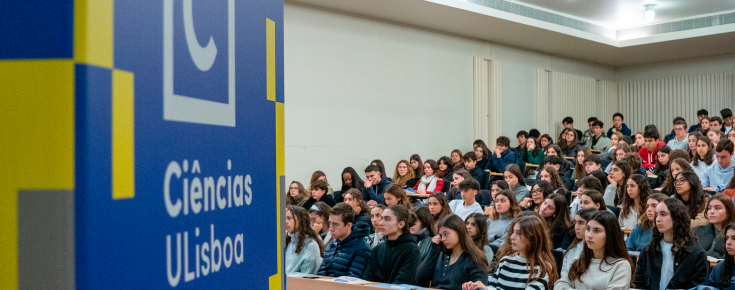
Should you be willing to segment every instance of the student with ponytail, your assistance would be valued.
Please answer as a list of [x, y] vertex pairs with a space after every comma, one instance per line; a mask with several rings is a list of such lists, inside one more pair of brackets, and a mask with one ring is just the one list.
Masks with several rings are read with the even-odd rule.
[[432, 288], [437, 289], [461, 289], [464, 283], [476, 283], [486, 288], [489, 269], [489, 264], [483, 251], [478, 248], [474, 245], [463, 220], [456, 215], [452, 214], [443, 218], [439, 224], [439, 242], [441, 253], [430, 259], [426, 259], [419, 267], [416, 278], [417, 286], [427, 287], [430, 283]]
[[416, 271], [420, 261], [420, 253], [417, 244], [416, 237], [412, 236], [409, 231], [409, 218], [410, 214], [409, 210], [402, 206], [398, 205], [393, 205], [384, 210], [381, 223], [382, 234], [388, 238], [386, 242], [378, 245], [371, 250], [371, 258], [362, 276], [362, 280], [393, 284], [415, 284]]
[[623, 234], [618, 225], [615, 215], [608, 212], [598, 212], [588, 222], [586, 227], [584, 247], [578, 260], [572, 264], [568, 274], [555, 284], [555, 289], [559, 290], [576, 289], [629, 289], [632, 275], [633, 263], [624, 245]]

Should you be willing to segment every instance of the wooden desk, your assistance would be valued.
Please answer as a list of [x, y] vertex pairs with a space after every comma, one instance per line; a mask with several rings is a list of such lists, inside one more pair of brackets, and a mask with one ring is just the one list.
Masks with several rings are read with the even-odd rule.
[[622, 230], [624, 234], [629, 235], [632, 231], [631, 229], [623, 228], [620, 229]]
[[571, 161], [575, 160], [575, 157], [565, 157], [567, 156], [563, 157], [567, 160], [571, 160]]
[[537, 168], [540, 166], [535, 164], [526, 163], [525, 167], [526, 165], [526, 167]]
[[593, 153], [600, 154], [602, 151], [601, 150], [591, 149], [589, 150]]
[[[386, 289], [384, 288], [377, 288], [370, 285], [379, 285], [385, 283], [373, 283], [362, 285], [349, 284], [329, 281], [326, 279], [334, 279], [332, 278], [311, 279], [292, 277], [287, 277], [287, 289], [290, 290], [371, 290]], [[415, 287], [418, 289], [431, 289], [433, 288]]]
[[406, 196], [409, 197], [426, 198], [427, 198], [431, 195], [430, 194], [426, 194], [410, 193], [406, 193]]
[[577, 197], [577, 192], [572, 192], [571, 195], [572, 198]]
[[485, 170], [485, 171], [490, 173], [491, 176], [503, 176], [503, 174], [502, 173], [498, 173], [492, 172], [489, 170]]
[[717, 259], [710, 256], [707, 257], [710, 263], [710, 267], [713, 267], [720, 261], [718, 260]]

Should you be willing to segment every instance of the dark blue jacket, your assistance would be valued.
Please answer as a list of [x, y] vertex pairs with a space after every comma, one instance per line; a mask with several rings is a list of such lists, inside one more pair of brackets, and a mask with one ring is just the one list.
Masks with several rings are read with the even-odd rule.
[[495, 153], [491, 153], [492, 158], [489, 161], [485, 169], [497, 173], [503, 173], [507, 165], [511, 164], [515, 164], [516, 160], [516, 154], [509, 148], [502, 152], [500, 158], [497, 157]]
[[[719, 262], [713, 269], [710, 274], [708, 279], [707, 286], [715, 287], [719, 288], [719, 285], [720, 279], [724, 272], [724, 262]], [[728, 290], [734, 290], [735, 288], [735, 283], [733, 283], [733, 281], [732, 277], [735, 277], [735, 275], [731, 275], [731, 282], [729, 286], [725, 288], [721, 288], [719, 289]], [[732, 271], [735, 272], [735, 270]]]
[[362, 226], [355, 225], [352, 229], [352, 233], [342, 241], [336, 240], [330, 243], [325, 252], [323, 261], [318, 271], [317, 275], [333, 277], [348, 276], [357, 278], [361, 278], [370, 260], [371, 254], [371, 250], [363, 239], [368, 234], [368, 229]]
[[365, 187], [363, 190], [363, 199], [366, 201], [375, 200], [379, 204], [385, 205], [385, 200], [382, 194], [389, 189], [392, 184], [391, 178], [383, 177], [378, 184], [375, 184], [369, 187]]
[[[624, 136], [631, 136], [631, 131], [624, 122], [620, 131]], [[607, 137], [610, 138], [613, 133], [612, 129], [614, 128], [612, 127], [608, 130], [607, 135]]]
[[688, 129], [688, 133], [691, 133], [701, 128], [701, 124], [695, 124], [697, 125], [690, 126], [689, 131]]

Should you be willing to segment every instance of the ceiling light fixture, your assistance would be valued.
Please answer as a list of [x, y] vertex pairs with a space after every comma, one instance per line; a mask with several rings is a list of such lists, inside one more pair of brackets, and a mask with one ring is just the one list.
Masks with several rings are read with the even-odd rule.
[[654, 10], [655, 4], [648, 4], [644, 6], [646, 7], [645, 15], [645, 20], [648, 22], [653, 22], [655, 17], [655, 12]]

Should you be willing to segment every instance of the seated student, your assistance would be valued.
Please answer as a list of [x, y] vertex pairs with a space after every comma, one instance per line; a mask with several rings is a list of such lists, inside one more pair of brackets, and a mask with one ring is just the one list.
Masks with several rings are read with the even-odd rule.
[[710, 130], [707, 134], [707, 136], [711, 141], [715, 147], [716, 147], [720, 140], [726, 139], [724, 136], [724, 135], [725, 134], [718, 130]]
[[553, 138], [548, 134], [543, 134], [538, 138], [539, 142], [539, 146], [546, 152], [548, 149], [550, 145], [554, 145], [553, 140]]
[[483, 169], [476, 166], [477, 161], [476, 156], [474, 152], [468, 152], [463, 156], [463, 160], [465, 169], [469, 172], [473, 179], [477, 180], [481, 185], [484, 181], [483, 173]]
[[723, 193], [724, 194], [731, 198], [735, 198], [735, 174], [731, 179]]
[[494, 253], [488, 244], [487, 235], [487, 220], [485, 216], [481, 213], [472, 213], [465, 219], [465, 223], [469, 235], [472, 240], [472, 243], [479, 249], [484, 252], [485, 256], [488, 261], [492, 261], [493, 259]]
[[594, 153], [590, 155], [585, 157], [584, 162], [585, 169], [586, 173], [586, 175], [588, 175], [594, 171], [599, 170], [601, 170], [601, 161], [600, 157], [596, 154], [594, 154]]
[[601, 193], [595, 190], [588, 190], [579, 196], [580, 200], [580, 209], [590, 208], [594, 208], [600, 211], [608, 211], [612, 212], [606, 205]]
[[655, 290], [674, 289], [690, 289], [706, 282], [709, 265], [706, 254], [691, 232], [683, 229], [690, 228], [690, 218], [684, 205], [680, 200], [669, 198], [658, 204], [656, 211], [656, 225], [653, 230], [651, 243], [642, 250], [639, 256], [633, 282], [635, 288]]
[[623, 234], [618, 227], [615, 215], [608, 212], [600, 212], [595, 214], [587, 224], [586, 236], [584, 248], [578, 260], [571, 265], [568, 275], [556, 282], [554, 289], [562, 290], [571, 289], [629, 289], [634, 264], [625, 247]]
[[393, 185], [384, 193], [385, 203], [388, 207], [395, 205], [399, 205], [404, 207], [409, 210], [413, 207], [410, 201], [401, 187], [397, 185]]
[[489, 265], [484, 253], [474, 245], [463, 220], [456, 215], [451, 214], [441, 220], [439, 226], [439, 242], [441, 253], [421, 263], [416, 275], [416, 281], [418, 286], [427, 287], [430, 283], [432, 288], [437, 289], [462, 289], [462, 284], [467, 281], [476, 282], [482, 285], [487, 284]]
[[609, 138], [610, 138], [611, 146], [605, 151], [600, 153], [601, 158], [604, 159], [610, 159], [611, 157], [614, 153], [617, 147], [621, 144], [621, 140], [623, 136], [621, 132], [617, 132], [612, 134]]
[[729, 182], [733, 177], [735, 169], [735, 162], [733, 162], [733, 153], [734, 145], [732, 141], [728, 140], [723, 140], [716, 146], [716, 156], [717, 162], [715, 163], [706, 170], [701, 180], [704, 190], [720, 192], [724, 190]]
[[688, 138], [689, 134], [687, 132], [687, 122], [682, 119], [677, 121], [675, 118], [674, 125], [674, 137], [669, 140], [667, 144], [670, 148], [675, 150], [678, 149], [688, 149]]
[[658, 148], [657, 157], [657, 162], [653, 169], [653, 174], [655, 177], [649, 174], [648, 178], [651, 188], [656, 188], [662, 185], [666, 177], [669, 173], [669, 157], [671, 150], [666, 144]]
[[414, 174], [414, 170], [409, 170], [410, 166], [410, 162], [406, 160], [402, 160], [397, 163], [392, 180], [393, 184], [399, 185], [403, 188], [411, 188], [415, 185], [418, 180]]
[[417, 243], [420, 254], [419, 264], [429, 257], [437, 254], [439, 250], [438, 246], [432, 240], [437, 234], [433, 226], [433, 218], [427, 206], [420, 206], [412, 209], [412, 215], [409, 222], [411, 225], [409, 229], [410, 233], [417, 239]]
[[554, 190], [554, 192], [563, 196], [569, 200], [571, 199], [571, 195], [568, 191], [564, 181], [554, 166], [545, 166], [541, 171], [541, 180], [549, 182]]
[[[331, 186], [328, 182], [325, 173], [321, 171], [317, 170], [312, 175], [309, 186], [306, 191], [310, 191], [314, 182], [318, 180], [322, 181], [326, 184], [328, 189], [327, 188], [326, 194], [333, 197], [333, 190]], [[329, 205], [332, 206], [334, 205]]]
[[508, 227], [512, 221], [521, 211], [518, 203], [513, 192], [509, 190], [504, 190], [496, 194], [492, 207], [494, 208], [488, 222], [488, 243], [499, 246], [505, 242], [505, 236], [508, 231]]
[[387, 177], [384, 164], [380, 159], [376, 159], [372, 161], [371, 164], [372, 165], [378, 166], [379, 170], [380, 168], [381, 177]]
[[593, 128], [594, 122], [598, 120], [596, 117], [591, 117], [587, 119], [588, 127], [588, 129], [583, 132], [580, 143], [583, 143], [586, 148], [590, 148], [590, 143], [593, 137]]
[[496, 141], [496, 149], [492, 152], [491, 157], [487, 164], [484, 170], [489, 170], [492, 172], [503, 173], [508, 165], [515, 164], [516, 159], [515, 154], [511, 149], [509, 149], [510, 144], [510, 140], [504, 136], [499, 136]]
[[289, 193], [286, 197], [286, 205], [295, 205], [303, 207], [303, 204], [309, 199], [309, 195], [301, 183], [297, 181], [293, 181], [289, 186]]
[[308, 214], [310, 218], [310, 224], [312, 229], [318, 234], [322, 241], [325, 246], [329, 245], [332, 239], [331, 233], [329, 229], [329, 216], [331, 212], [331, 208], [325, 203], [321, 202], [317, 202], [308, 209]]
[[365, 243], [367, 244], [369, 248], [373, 248], [387, 239], [387, 237], [383, 236], [382, 231], [380, 224], [382, 220], [382, 215], [384, 211], [387, 207], [381, 204], [372, 208], [371, 213], [371, 224], [374, 229], [374, 233], [370, 234], [364, 238]]
[[367, 204], [372, 207], [378, 204], [385, 204], [385, 200], [382, 194], [392, 186], [392, 182], [391, 178], [385, 177], [381, 178], [381, 174], [378, 167], [374, 165], [370, 165], [365, 168], [366, 179], [364, 183], [363, 196], [364, 200], [367, 201]]
[[522, 161], [526, 163], [540, 165], [543, 161], [545, 156], [543, 151], [540, 146], [537, 145], [536, 139], [532, 138], [527, 138], [526, 145], [527, 150], [521, 153]]
[[661, 186], [660, 191], [667, 196], [671, 196], [676, 193], [676, 189], [674, 184], [676, 175], [682, 172], [694, 172], [690, 165], [688, 161], [683, 158], [675, 158], [671, 162], [669, 173]]
[[475, 147], [474, 152], [477, 157], [477, 167], [482, 168], [486, 168], [489, 161], [490, 151], [485, 145], [486, 144], [480, 144], [482, 145]]
[[367, 234], [367, 228], [353, 227], [354, 213], [352, 207], [344, 203], [339, 203], [333, 208], [329, 218], [329, 230], [336, 241], [329, 244], [325, 252], [324, 259], [316, 275], [333, 277], [348, 276], [357, 278], [361, 278], [365, 269], [370, 261], [371, 254], [370, 249], [363, 239]]
[[644, 132], [637, 132], [636, 134], [635, 132], [634, 139], [635, 141], [633, 145], [634, 146], [638, 149], [634, 150], [637, 152], [638, 151], [642, 148], [645, 147], [644, 134]]
[[482, 206], [477, 202], [475, 196], [480, 192], [480, 186], [478, 182], [473, 179], [467, 179], [462, 181], [459, 185], [461, 192], [461, 199], [455, 200], [450, 201], [449, 206], [452, 212], [457, 215], [464, 220], [468, 216], [473, 213], [478, 213], [482, 214], [483, 212]]
[[439, 222], [446, 216], [453, 213], [452, 212], [445, 194], [441, 192], [436, 192], [431, 194], [427, 200], [429, 211], [433, 218], [433, 223], [434, 231], [438, 230], [437, 226]]
[[607, 166], [604, 171], [607, 175], [608, 173], [609, 175], [611, 167], [614, 162], [624, 160], [624, 156], [628, 153], [630, 153], [634, 152], [631, 147], [625, 144], [621, 144], [615, 149], [614, 154], [613, 154], [609, 157], [611, 157], [611, 161]]
[[559, 194], [551, 194], [546, 198], [539, 211], [539, 215], [545, 220], [552, 242], [552, 249], [560, 248], [564, 239], [567, 234], [572, 223], [570, 217], [568, 205], [565, 197]]
[[653, 129], [649, 129], [644, 132], [644, 138], [645, 146], [639, 149], [638, 154], [643, 160], [642, 164], [641, 164], [644, 168], [649, 169], [653, 168], [657, 162], [657, 157], [658, 147], [666, 145], [663, 141], [660, 141], [660, 136], [657, 130]]
[[418, 248], [416, 238], [409, 233], [409, 227], [408, 222], [410, 213], [405, 207], [394, 205], [385, 209], [381, 223], [381, 228], [384, 236], [388, 237], [387, 241], [378, 245], [371, 249], [371, 258], [362, 276], [363, 280], [383, 283], [396, 284], [415, 284], [416, 272], [420, 262], [420, 252]]
[[627, 181], [630, 177], [632, 173], [630, 165], [627, 161], [616, 161], [611, 168], [611, 171], [607, 178], [609, 183], [609, 184], [605, 190], [604, 196], [606, 204], [617, 206], [621, 204], [623, 196], [625, 195], [625, 188], [627, 185]]
[[572, 171], [574, 166], [572, 162], [565, 159], [561, 154], [561, 150], [558, 145], [552, 144], [548, 146], [546, 153], [546, 157], [553, 156], [558, 157], [560, 161], [560, 165], [558, 169], [559, 173], [567, 178], [571, 178]]
[[521, 217], [514, 225], [510, 239], [512, 249], [516, 254], [503, 257], [499, 260], [497, 269], [492, 273], [487, 286], [476, 282], [468, 282], [463, 285], [464, 289], [549, 289], [558, 279], [556, 264], [552, 254], [547, 229], [543, 222], [534, 216]]
[[473, 142], [473, 150], [479, 146], [484, 145], [487, 147], [484, 141], [480, 139], [478, 139]]
[[[578, 180], [576, 184], [577, 189], [577, 195], [574, 199], [570, 205], [570, 217], [572, 217], [581, 209], [580, 198], [587, 190], [594, 190], [598, 192], [602, 191], [602, 186], [601, 182], [596, 178], [591, 176], [587, 176]], [[594, 172], [599, 172], [598, 170]]]
[[567, 275], [571, 266], [579, 257], [584, 247], [584, 243], [587, 223], [595, 213], [599, 212], [593, 208], [588, 208], [578, 211], [573, 220], [573, 227], [569, 235], [566, 236], [564, 241], [561, 248], [566, 249], [562, 265], [561, 274], [562, 279]]
[[733, 124], [733, 114], [731, 109], [727, 108], [720, 110], [721, 117], [723, 121], [723, 125], [721, 131], [722, 131], [727, 134], [728, 133], [732, 130]]
[[587, 176], [587, 173], [585, 169], [584, 162], [586, 156], [590, 156], [592, 154], [589, 148], [584, 148], [578, 152], [576, 157], [575, 160], [575, 165], [572, 173], [572, 177], [575, 181], [585, 176]]
[[452, 173], [452, 179], [453, 177], [452, 185], [450, 189], [447, 193], [447, 199], [450, 200], [461, 199], [461, 191], [459, 188], [459, 184], [464, 180], [469, 179], [473, 179], [469, 173], [469, 172], [463, 169], [458, 169]]
[[699, 123], [690, 127], [689, 128], [688, 133], [691, 133], [698, 130], [702, 127], [701, 124], [702, 121], [706, 119], [707, 119], [708, 122], [708, 111], [705, 109], [701, 109], [697, 111], [697, 118]]
[[446, 156], [442, 156], [437, 162], [438, 166], [439, 166], [439, 170], [444, 179], [444, 183], [447, 184], [452, 182], [454, 168], [452, 165], [453, 163], [450, 158]]
[[699, 138], [703, 136], [700, 131], [696, 131], [689, 134], [688, 141], [687, 140], [688, 147], [686, 151], [689, 153], [690, 162], [693, 161], [694, 154], [696, 153], [697, 149], [697, 142]]
[[725, 133], [722, 131], [723, 121], [721, 117], [717, 116], [714, 116], [709, 118], [710, 128], [711, 130], [709, 131], [716, 131]]
[[352, 188], [343, 194], [344, 203], [352, 206], [355, 214], [354, 225], [366, 228], [368, 229], [368, 233], [371, 234], [375, 232], [375, 230], [371, 222], [371, 211], [362, 197], [362, 193], [358, 189]]
[[463, 156], [462, 152], [458, 149], [455, 149], [451, 151], [450, 157], [452, 161], [452, 167], [455, 168], [457, 167], [464, 168], [464, 164], [462, 160], [462, 156]]
[[710, 130], [709, 118], [703, 118], [700, 123], [701, 127], [701, 128], [698, 129], [702, 134], [706, 136]]
[[648, 171], [643, 167], [641, 165], [643, 160], [642, 159], [637, 153], [626, 153], [623, 158], [623, 160], [628, 162], [629, 164], [631, 169], [631, 173], [637, 173], [643, 175], [648, 175]]
[[519, 145], [518, 147], [512, 149], [516, 155], [517, 158], [519, 158], [526, 155], [526, 152], [530, 149], [527, 149], [527, 140], [529, 136], [528, 132], [522, 130], [517, 133], [516, 137]]
[[311, 196], [303, 205], [304, 209], [308, 209], [317, 202], [325, 202], [328, 206], [333, 207], [336, 203], [332, 196], [326, 194], [328, 187], [325, 181], [317, 180], [311, 183]]
[[418, 178], [425, 175], [423, 166], [424, 162], [422, 162], [421, 158], [418, 154], [414, 154], [409, 158], [410, 162], [411, 168], [414, 172], [414, 176]]
[[687, 209], [687, 212], [691, 220], [690, 224], [692, 228], [698, 226], [707, 224], [708, 221], [704, 214], [709, 197], [709, 195], [703, 191], [698, 178], [693, 172], [682, 172], [677, 175], [675, 180], [676, 194], [672, 197], [683, 202]]
[[576, 157], [577, 152], [581, 150], [581, 146], [577, 142], [578, 138], [574, 129], [565, 128], [562, 132], [560, 140], [557, 145], [561, 148], [561, 155], [565, 157]]
[[520, 206], [523, 211], [533, 211], [538, 212], [545, 199], [550, 195], [554, 193], [551, 185], [548, 181], [542, 180], [535, 184], [532, 188], [531, 193], [531, 197], [527, 197], [519, 203]]
[[651, 242], [652, 229], [655, 225], [655, 211], [658, 204], [668, 197], [662, 194], [658, 193], [650, 195], [646, 201], [645, 219], [634, 227], [626, 241], [626, 246], [629, 251], [643, 251], [641, 250]]
[[443, 175], [442, 177], [437, 163], [433, 159], [428, 159], [424, 164], [424, 170], [425, 175], [420, 178], [419, 182], [412, 188], [419, 194], [430, 194], [436, 192], [441, 192], [443, 188], [444, 184]]
[[711, 198], [707, 204], [707, 210], [705, 215], [710, 223], [692, 228], [692, 231], [698, 239], [700, 245], [706, 252], [707, 256], [713, 257], [721, 260], [725, 254], [725, 232], [721, 230], [727, 225], [735, 221], [735, 209], [732, 200], [724, 194], [716, 194]]
[[727, 134], [726, 132], [727, 139], [735, 143], [735, 132], [734, 130], [730, 130]]
[[627, 180], [620, 208], [619, 225], [622, 228], [632, 229], [637, 225], [641, 223], [645, 217], [643, 214], [645, 203], [648, 198], [652, 193], [646, 177], [639, 174], [634, 174]]
[[624, 116], [620, 113], [618, 112], [613, 115], [613, 125], [607, 132], [607, 136], [609, 139], [613, 133], [619, 132], [623, 134], [621, 135], [627, 136], [631, 136], [631, 131], [624, 122]]
[[704, 136], [697, 136], [696, 146], [696, 150], [693, 151], [691, 166], [700, 179], [705, 179], [705, 173], [708, 167], [714, 163], [714, 158], [715, 154], [713, 145], [710, 141], [708, 137]]
[[[541, 168], [545, 168], [550, 166], [554, 168], [557, 172], [565, 188], [568, 189], [573, 188], [574, 182], [568, 178], [571, 176], [571, 172], [567, 171], [572, 167], [570, 166], [565, 169], [563, 168], [564, 164], [568, 163], [568, 161], [562, 159], [557, 156], [546, 156], [543, 164], [541, 164]], [[536, 177], [536, 181], [541, 180], [541, 174], [543, 170], [539, 170]], [[551, 147], [549, 151], [553, 151]], [[551, 146], [556, 148], [556, 145]], [[568, 177], [566, 173], [569, 173]]]
[[712, 270], [706, 285], [720, 289], [727, 290], [731, 290], [735, 289], [735, 283], [733, 280], [733, 274], [735, 271], [735, 259], [732, 257], [735, 256], [735, 223], [730, 223], [723, 229], [724, 235], [727, 245], [723, 261], [718, 263]]
[[514, 164], [509, 164], [505, 169], [503, 174], [505, 181], [515, 193], [516, 197], [516, 200], [522, 200], [529, 195], [529, 191], [526, 187], [523, 175], [518, 165]]
[[286, 238], [285, 261], [285, 267], [286, 273], [293, 273], [316, 274], [322, 262], [322, 256], [325, 248], [321, 240], [310, 226], [308, 213], [303, 208], [288, 204], [285, 215], [285, 224], [288, 234]]
[[364, 187], [364, 183], [362, 179], [352, 167], [346, 167], [342, 172], [341, 176], [342, 178], [342, 186], [340, 190], [341, 194], [334, 196], [335, 202], [343, 202], [343, 194], [347, 192], [348, 190], [353, 188], [361, 191]]
[[584, 136], [583, 132], [579, 130], [574, 128], [574, 121], [572, 117], [568, 116], [562, 120], [562, 123], [565, 129], [569, 129], [573, 130], [576, 134], [576, 137], [578, 141], [579, 145], [584, 146], [583, 141], [583, 136]]
[[605, 137], [603, 134], [603, 129], [604, 123], [598, 120], [593, 123], [592, 130], [593, 134], [591, 139], [589, 143], [587, 143], [587, 147], [591, 149], [598, 150], [602, 152], [606, 152], [609, 147], [611, 146], [611, 142], [609, 138]]
[[[494, 182], [493, 182], [491, 186], [490, 193], [491, 191], [491, 205], [493, 204], [496, 196], [501, 191], [510, 189], [510, 188], [506, 182], [502, 180], [498, 180]], [[493, 213], [495, 210], [493, 206], [489, 206], [484, 208], [484, 214], [489, 217], [493, 215]]]

